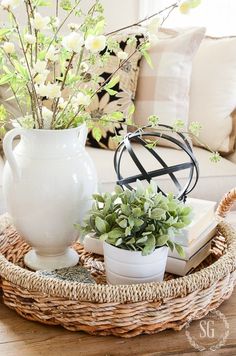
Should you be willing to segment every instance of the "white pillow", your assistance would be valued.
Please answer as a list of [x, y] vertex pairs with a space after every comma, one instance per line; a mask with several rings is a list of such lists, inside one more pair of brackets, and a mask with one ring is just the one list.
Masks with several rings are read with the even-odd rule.
[[192, 65], [193, 58], [205, 34], [205, 28], [188, 28], [190, 29], [168, 30], [161, 30], [159, 39], [155, 46], [150, 50], [150, 54], [153, 64], [154, 69], [151, 69], [143, 58], [141, 64], [139, 77], [135, 104], [136, 108], [134, 120], [137, 125], [146, 125], [148, 116], [155, 114], [159, 117], [161, 123], [171, 125], [178, 119], [183, 120], [186, 127], [188, 123], [189, 103], [189, 94]]
[[[210, 146], [211, 149], [220, 151], [222, 153], [231, 153], [234, 147], [235, 139], [236, 114], [233, 113], [236, 107], [236, 37], [224, 38], [219, 39], [207, 38], [203, 41], [193, 61], [192, 74], [190, 93], [190, 109], [189, 114], [190, 122], [197, 121], [201, 123], [202, 129], [199, 138]], [[201, 144], [195, 142], [196, 146]]]

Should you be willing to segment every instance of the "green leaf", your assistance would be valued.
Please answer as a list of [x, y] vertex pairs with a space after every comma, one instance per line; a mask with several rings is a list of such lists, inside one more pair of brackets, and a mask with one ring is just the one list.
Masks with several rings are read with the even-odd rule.
[[2, 75], [0, 78], [0, 85], [3, 85], [9, 83], [9, 82], [11, 79], [12, 75], [10, 74], [6, 74], [8, 75]]
[[111, 88], [112, 88], [119, 82], [120, 78], [119, 76], [114, 76], [116, 77], [111, 78], [111, 80], [107, 83], [105, 87], [110, 89]]
[[152, 219], [156, 219], [158, 220], [165, 217], [165, 210], [164, 210], [160, 208], [154, 208], [151, 212], [150, 216]]
[[33, 3], [35, 6], [44, 7], [48, 6], [49, 8], [52, 4], [51, 1], [43, 0], [34, 0]]
[[130, 117], [134, 114], [135, 110], [135, 105], [133, 103], [129, 106], [128, 113], [128, 117]]
[[117, 246], [121, 245], [123, 241], [122, 238], [120, 238], [115, 242], [115, 246]]
[[202, 1], [200, 0], [192, 0], [189, 2], [189, 6], [192, 8], [195, 8], [199, 6], [200, 5]]
[[66, 11], [70, 11], [72, 8], [72, 4], [70, 0], [61, 0], [60, 5], [61, 8]]
[[94, 200], [98, 201], [99, 202], [104, 203], [104, 197], [103, 199], [102, 195], [98, 194], [93, 194], [92, 196]]
[[148, 236], [144, 236], [140, 238], [137, 240], [137, 242], [138, 244], [146, 242], [148, 238]]
[[155, 142], [147, 144], [144, 146], [148, 148], [151, 149], [155, 148], [156, 144], [155, 146]]
[[167, 243], [167, 244], [172, 252], [173, 252], [174, 248], [174, 243], [172, 241], [168, 240]]
[[158, 237], [157, 236], [156, 246], [162, 246], [166, 245], [167, 241], [169, 240], [169, 236], [167, 235], [162, 235]]
[[122, 186], [116, 185], [115, 188], [115, 193], [118, 195], [123, 193], [124, 192], [122, 188], [120, 187]]
[[129, 216], [131, 212], [131, 210], [129, 206], [124, 204], [121, 205], [121, 210], [124, 215]]
[[153, 65], [151, 57], [147, 51], [146, 50], [142, 50], [141, 52], [144, 57], [146, 61], [152, 70], [154, 68]]
[[180, 256], [180, 257], [184, 258], [185, 256], [185, 252], [182, 246], [178, 244], [175, 243], [174, 245], [177, 252]]
[[125, 230], [125, 236], [129, 236], [131, 233], [131, 228], [129, 225]]
[[103, 233], [105, 234], [100, 235], [99, 239], [103, 241], [106, 241], [107, 240], [109, 236], [108, 233]]
[[98, 127], [93, 127], [92, 132], [92, 136], [97, 140], [95, 141], [99, 142], [102, 136], [102, 132], [100, 128]]
[[155, 237], [152, 235], [151, 234], [148, 238], [147, 242], [146, 242], [145, 246], [142, 251], [142, 255], [148, 255], [154, 251], [155, 247]]
[[123, 228], [126, 228], [127, 226], [127, 221], [128, 220], [124, 219], [120, 221], [117, 221], [118, 225]]
[[104, 88], [110, 96], [113, 96], [117, 94], [118, 92], [112, 89], [105, 87]]
[[95, 219], [95, 225], [98, 231], [102, 234], [106, 233], [108, 228], [109, 228], [109, 226], [107, 222], [98, 216]]
[[26, 68], [17, 61], [12, 62], [14, 63], [15, 68], [21, 75], [25, 80], [28, 80], [29, 78], [28, 72]]
[[4, 37], [12, 32], [12, 29], [5, 28], [1, 28], [3, 29], [0, 29], [0, 38], [3, 37]]
[[191, 213], [192, 209], [190, 206], [186, 206], [182, 209], [181, 214], [184, 215], [189, 215]]
[[118, 121], [124, 118], [124, 114], [123, 113], [119, 111], [117, 111], [113, 112], [113, 113], [109, 115], [112, 120], [116, 120]]
[[137, 227], [141, 227], [144, 223], [145, 222], [141, 219], [135, 219], [134, 222], [134, 226]]
[[115, 228], [108, 233], [109, 238], [113, 239], [117, 239], [123, 236], [124, 234], [123, 230], [119, 228]]
[[140, 217], [142, 215], [142, 211], [141, 208], [135, 208], [132, 210], [134, 217]]
[[105, 24], [105, 19], [103, 19], [97, 23], [94, 28], [92, 32], [95, 35], [99, 35], [103, 33], [104, 32]]

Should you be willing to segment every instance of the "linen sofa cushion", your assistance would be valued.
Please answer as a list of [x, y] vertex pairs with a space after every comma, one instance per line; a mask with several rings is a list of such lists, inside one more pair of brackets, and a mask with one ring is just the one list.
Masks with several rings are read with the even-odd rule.
[[[225, 158], [222, 158], [220, 162], [216, 164], [210, 162], [209, 157], [209, 153], [207, 150], [197, 147], [194, 148], [194, 153], [199, 163], [200, 177], [197, 185], [190, 195], [191, 196], [197, 198], [216, 201], [219, 201], [225, 193], [235, 186], [236, 178], [236, 165]], [[94, 161], [97, 171], [101, 191], [112, 191], [116, 182], [116, 176], [113, 166], [114, 151], [106, 150], [99, 150], [91, 147], [87, 147], [86, 150]], [[185, 162], [186, 157], [184, 152], [165, 147], [158, 147], [158, 151], [162, 158], [169, 164], [175, 164]], [[156, 168], [155, 162], [150, 157], [150, 153], [139, 145], [138, 144], [135, 150], [138, 157], [143, 163], [145, 168], [150, 171]], [[122, 166], [121, 166], [124, 177], [128, 177], [137, 173], [136, 167], [135, 167], [126, 153], [124, 153], [123, 162]], [[161, 183], [160, 184], [165, 187], [165, 191], [169, 191], [173, 188], [170, 180], [166, 175], [159, 178]], [[185, 171], [179, 171], [179, 181], [183, 184], [189, 172]]]
[[171, 126], [177, 120], [183, 120], [186, 127], [188, 123], [189, 101], [189, 93], [192, 64], [193, 58], [205, 34], [205, 28], [189, 28], [191, 29], [173, 30], [161, 30], [158, 42], [150, 49], [150, 54], [153, 64], [153, 69], [142, 59], [140, 67], [140, 72], [135, 103], [136, 109], [134, 118], [135, 124], [143, 126], [148, 125], [147, 117], [154, 114], [159, 117], [160, 122]]
[[[218, 150], [223, 154], [227, 154], [233, 152], [236, 134], [236, 41], [236, 37], [231, 38], [206, 38], [202, 43], [193, 61], [192, 75], [190, 93], [190, 110], [189, 112], [190, 122], [197, 121], [201, 123], [202, 129], [199, 138], [210, 146], [214, 150]], [[200, 145], [196, 141], [195, 145]]]
[[[126, 119], [130, 107], [133, 103], [135, 96], [138, 78], [141, 54], [138, 50], [135, 54], [136, 49], [143, 39], [143, 35], [140, 30], [140, 33], [128, 32], [127, 31], [113, 37], [113, 39], [118, 42], [119, 46], [117, 50], [112, 51], [109, 60], [102, 67], [94, 65], [91, 70], [91, 75], [96, 75], [100, 77], [100, 82], [101, 84], [110, 77], [110, 75], [118, 69], [123, 60], [118, 57], [118, 52], [124, 52], [129, 56], [133, 54], [132, 56], [117, 73], [119, 77], [119, 82], [111, 89], [117, 91], [117, 95], [111, 95], [103, 89], [97, 93], [93, 99], [91, 104], [88, 108], [89, 113], [91, 114], [92, 118], [98, 119], [105, 115], [118, 111], [122, 112]], [[119, 134], [124, 135], [126, 132], [126, 126], [119, 122], [115, 123], [110, 123], [104, 122], [104, 125], [94, 122], [93, 127], [101, 129], [101, 139], [98, 143], [93, 134], [93, 129], [89, 130], [87, 141], [87, 145], [99, 148], [115, 149], [119, 143], [114, 138]], [[134, 41], [130, 42], [128, 38], [132, 37]]]

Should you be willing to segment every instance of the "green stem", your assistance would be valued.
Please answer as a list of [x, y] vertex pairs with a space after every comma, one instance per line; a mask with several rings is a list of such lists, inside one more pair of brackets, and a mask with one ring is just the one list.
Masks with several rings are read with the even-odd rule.
[[[170, 9], [178, 7], [180, 1], [178, 1], [157, 12], [139, 21], [129, 25], [123, 27], [117, 30], [112, 31], [106, 34], [106, 36], [114, 35], [115, 34], [122, 31], [133, 27], [138, 26], [143, 23], [157, 16]], [[165, 21], [164, 19], [163, 23]]]
[[[63, 91], [70, 68], [75, 55], [77, 54], [74, 52], [73, 52], [70, 59], [66, 69], [65, 73], [61, 86], [61, 91]], [[56, 119], [57, 110], [59, 102], [59, 97], [56, 101], [54, 109], [53, 118], [51, 125], [52, 128], [54, 124], [54, 122]]]
[[50, 43], [49, 44], [47, 49], [46, 51], [47, 53], [49, 49], [53, 43], [57, 36], [59, 32], [66, 22], [71, 15], [74, 11], [81, 1], [82, 0], [78, 0], [76, 3], [64, 19], [61, 24], [58, 28], [53, 37]]
[[[33, 94], [32, 96], [34, 99], [34, 103], [37, 104], [39, 109], [40, 109], [40, 106], [38, 98], [34, 84], [30, 66], [28, 60], [24, 47], [23, 40], [20, 31], [18, 23], [15, 16], [13, 12], [11, 12], [11, 14], [15, 23], [16, 28], [17, 32], [20, 42], [23, 53], [26, 63], [27, 67], [31, 82]], [[35, 112], [37, 119], [39, 127], [40, 129], [43, 122], [41, 121], [40, 123], [40, 117], [36, 106], [35, 108]], [[41, 119], [42, 121], [42, 117], [41, 115]], [[40, 111], [41, 113], [41, 110]]]

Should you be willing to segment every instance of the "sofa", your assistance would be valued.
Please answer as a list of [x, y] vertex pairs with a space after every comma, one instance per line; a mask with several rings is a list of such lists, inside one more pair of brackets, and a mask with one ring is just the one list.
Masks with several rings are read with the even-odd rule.
[[[200, 135], [200, 141], [193, 141], [193, 150], [199, 165], [200, 175], [198, 183], [194, 190], [190, 193], [191, 197], [216, 201], [220, 200], [224, 194], [236, 185], [236, 154], [235, 150], [236, 134], [236, 38], [226, 38], [216, 39], [204, 37], [205, 28], [180, 31], [162, 32], [163, 38], [151, 52], [151, 56], [155, 65], [152, 73], [143, 60], [139, 69], [136, 95], [134, 99], [136, 108], [134, 120], [141, 125], [147, 124], [146, 118], [151, 114], [155, 113], [162, 118], [162, 123], [170, 124], [181, 116], [186, 126], [192, 122], [199, 121], [203, 129]], [[85, 147], [94, 162], [97, 171], [100, 191], [112, 191], [116, 183], [116, 176], [113, 164], [114, 150], [91, 147], [91, 145]], [[171, 165], [187, 161], [184, 152], [164, 144], [157, 145], [156, 149], [163, 159]], [[152, 159], [148, 151], [137, 144], [135, 148], [135, 152], [148, 171], [157, 169], [157, 162]], [[123, 177], [128, 177], [139, 172], [126, 153], [123, 158], [121, 168]], [[5, 206], [2, 195], [2, 175], [4, 163], [4, 157], [0, 157], [0, 208], [1, 212], [5, 211]], [[158, 178], [158, 182], [165, 191], [173, 191], [170, 178], [166, 175]], [[215, 163], [210, 162], [209, 148], [222, 154], [221, 162]], [[186, 180], [188, 172], [184, 170], [178, 173], [178, 179], [183, 185]], [[5, 90], [0, 90], [0, 103], [6, 103]], [[204, 148], [201, 142], [205, 143]]]

